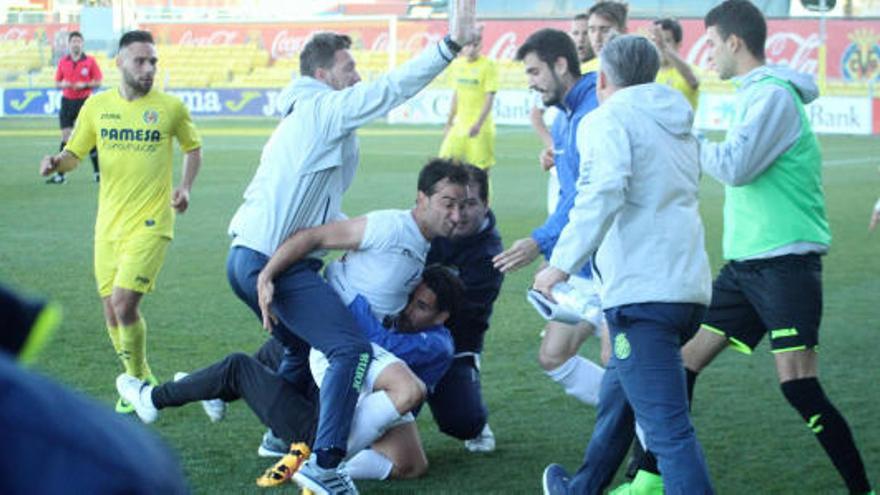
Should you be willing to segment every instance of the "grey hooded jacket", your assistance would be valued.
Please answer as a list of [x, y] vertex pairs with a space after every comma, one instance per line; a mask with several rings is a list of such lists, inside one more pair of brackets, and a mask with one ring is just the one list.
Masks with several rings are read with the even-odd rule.
[[691, 131], [693, 115], [690, 105], [680, 93], [663, 85], [650, 83], [620, 89], [582, 121], [577, 131], [582, 173], [574, 208], [549, 263], [568, 273], [575, 273], [595, 254], [593, 270], [598, 283], [604, 308], [636, 303], [662, 302], [708, 304], [711, 296], [711, 273], [704, 245], [704, 231], [698, 209], [700, 172], [698, 143]]

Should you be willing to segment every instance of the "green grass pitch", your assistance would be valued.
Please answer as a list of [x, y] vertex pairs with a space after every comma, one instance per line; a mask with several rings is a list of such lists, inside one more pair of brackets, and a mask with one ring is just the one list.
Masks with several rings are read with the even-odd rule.
[[[121, 371], [107, 338], [92, 275], [92, 241], [97, 191], [87, 159], [64, 186], [46, 186], [37, 175], [39, 158], [58, 149], [57, 124], [53, 119], [0, 120], [0, 205], [0, 280], [27, 293], [47, 295], [64, 304], [64, 323], [36, 365], [39, 370], [109, 405], [115, 400], [114, 378]], [[460, 442], [439, 434], [427, 410], [418, 421], [431, 466], [427, 477], [412, 482], [358, 483], [364, 493], [537, 493], [543, 466], [554, 461], [576, 470], [593, 425], [595, 411], [568, 397], [541, 372], [535, 360], [542, 322], [523, 298], [534, 273], [534, 265], [506, 279], [487, 338], [483, 364], [483, 384], [499, 449], [490, 455], [467, 454]], [[168, 381], [175, 371], [196, 369], [235, 351], [254, 351], [266, 336], [255, 317], [234, 296], [225, 281], [226, 227], [257, 164], [261, 149], [274, 123], [269, 120], [214, 120], [197, 122], [204, 135], [204, 165], [194, 189], [190, 211], [178, 218], [176, 233], [155, 293], [146, 297], [142, 309], [149, 326], [148, 357], [159, 378]], [[826, 164], [824, 175], [834, 242], [825, 262], [825, 302], [821, 346], [821, 374], [826, 391], [848, 419], [874, 482], [880, 475], [880, 384], [875, 348], [880, 340], [880, 232], [870, 235], [866, 230], [869, 211], [880, 191], [877, 137], [822, 137]], [[765, 342], [751, 358], [727, 351], [698, 380], [694, 408], [695, 425], [719, 493], [845, 493], [844, 485], [809, 430], [779, 393], [772, 359]], [[165, 411], [152, 427], [177, 451], [195, 493], [257, 493], [254, 480], [269, 463], [255, 455], [263, 428], [244, 404], [233, 404], [226, 422], [211, 425], [198, 405]], [[439, 127], [398, 127], [376, 124], [361, 131], [361, 166], [344, 206], [350, 216], [381, 208], [406, 208], [414, 203], [417, 170], [440, 146]], [[545, 218], [546, 179], [536, 164], [539, 142], [527, 128], [499, 128], [497, 141], [498, 163], [493, 173], [494, 207], [506, 245], [527, 234]], [[710, 178], [703, 180], [702, 207], [712, 268], [719, 269], [722, 188]], [[589, 340], [582, 352], [590, 358], [598, 358], [597, 342]]]

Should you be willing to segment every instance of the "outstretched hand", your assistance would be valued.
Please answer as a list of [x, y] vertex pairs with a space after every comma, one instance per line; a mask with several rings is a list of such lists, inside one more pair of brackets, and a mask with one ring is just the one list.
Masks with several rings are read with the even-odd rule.
[[476, 21], [476, 0], [453, 0], [452, 9], [449, 19], [449, 34], [454, 42], [461, 46], [475, 42], [481, 36], [482, 26], [478, 27]]
[[493, 263], [495, 268], [503, 273], [509, 273], [517, 270], [527, 265], [537, 258], [540, 253], [539, 245], [530, 236], [516, 241], [506, 250], [493, 258]]

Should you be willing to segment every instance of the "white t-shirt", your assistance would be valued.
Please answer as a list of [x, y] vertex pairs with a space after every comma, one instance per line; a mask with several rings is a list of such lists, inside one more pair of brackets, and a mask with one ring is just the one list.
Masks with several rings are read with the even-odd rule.
[[374, 313], [380, 320], [389, 315], [396, 315], [406, 306], [409, 295], [419, 282], [425, 263], [430, 244], [421, 233], [410, 210], [380, 210], [368, 214], [363, 240], [357, 250], [348, 252], [341, 258], [329, 264], [325, 271], [326, 278], [347, 306], [359, 294], [365, 297], [370, 304]]

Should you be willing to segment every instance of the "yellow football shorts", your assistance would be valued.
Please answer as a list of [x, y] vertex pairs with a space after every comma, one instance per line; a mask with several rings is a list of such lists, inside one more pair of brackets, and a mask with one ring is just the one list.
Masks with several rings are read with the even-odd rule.
[[124, 239], [111, 241], [103, 240], [95, 240], [94, 257], [95, 277], [99, 294], [102, 298], [110, 296], [115, 286], [141, 293], [147, 293], [153, 290], [156, 280], [163, 264], [170, 239], [166, 237], [153, 235], [141, 235]]
[[473, 138], [468, 136], [468, 129], [452, 128], [444, 139], [439, 152], [439, 157], [457, 159], [474, 165], [482, 169], [487, 169], [495, 164], [494, 146], [495, 142], [495, 130], [489, 126], [483, 126], [477, 136]]

